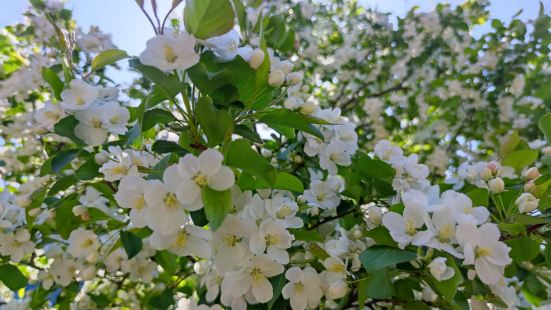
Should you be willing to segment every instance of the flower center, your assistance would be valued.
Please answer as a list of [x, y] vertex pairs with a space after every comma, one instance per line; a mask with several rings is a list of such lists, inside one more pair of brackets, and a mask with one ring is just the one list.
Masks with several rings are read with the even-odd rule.
[[255, 282], [257, 282], [265, 278], [260, 268], [256, 267], [252, 269], [251, 274], [252, 280]]
[[87, 239], [81, 244], [81, 248], [87, 248], [91, 247], [94, 243], [92, 239]]
[[207, 176], [200, 172], [193, 176], [192, 180], [200, 187], [204, 187], [208, 182]]
[[276, 244], [280, 242], [281, 242], [281, 238], [277, 235], [266, 235], [265, 237], [266, 245], [268, 246]]
[[114, 174], [119, 175], [123, 175], [127, 174], [128, 170], [128, 167], [121, 165], [117, 166], [116, 166], [110, 169], [111, 173]]
[[135, 209], [140, 210], [144, 208], [145, 205], [145, 201], [143, 193], [137, 200], [134, 207]]
[[86, 103], [84, 99], [80, 96], [77, 95], [76, 98], [76, 104], [79, 105], [84, 105]]
[[437, 238], [440, 242], [448, 242], [454, 234], [454, 229], [452, 225], [448, 224], [446, 225], [445, 225], [438, 231]]
[[185, 231], [181, 231], [178, 235], [176, 239], [175, 244], [180, 247], [184, 247], [187, 243], [187, 234]]
[[170, 63], [174, 63], [176, 60], [178, 56], [174, 53], [174, 51], [170, 46], [166, 45], [165, 44], [164, 51], [165, 60]]
[[319, 202], [320, 200], [320, 202], [325, 200], [326, 198], [326, 194], [323, 192], [319, 193], [316, 197], [316, 198]]
[[295, 293], [299, 293], [297, 294], [303, 293], [304, 289], [304, 286], [302, 282], [296, 282], [294, 285], [294, 287]]
[[334, 264], [330, 266], [329, 271], [335, 273], [342, 273], [346, 270], [345, 269], [344, 265], [340, 264]]
[[476, 251], [476, 256], [479, 257], [483, 257], [492, 255], [492, 249], [487, 247], [478, 247]]
[[287, 217], [292, 215], [293, 210], [287, 205], [283, 205], [276, 213], [276, 214], [279, 219], [283, 219]]
[[405, 231], [408, 235], [412, 236], [416, 234], [416, 227], [413, 221], [408, 219], [405, 223]]
[[176, 197], [175, 195], [171, 193], [167, 193], [167, 194], [164, 199], [164, 201], [163, 201], [168, 208], [174, 208], [178, 206], [178, 202]]
[[235, 235], [229, 235], [229, 234], [225, 236], [224, 237], [223, 239], [226, 244], [227, 245], [232, 247], [236, 246], [236, 244], [241, 240]]
[[52, 111], [48, 111], [44, 113], [45, 117], [52, 120], [57, 120], [59, 115], [58, 113]]

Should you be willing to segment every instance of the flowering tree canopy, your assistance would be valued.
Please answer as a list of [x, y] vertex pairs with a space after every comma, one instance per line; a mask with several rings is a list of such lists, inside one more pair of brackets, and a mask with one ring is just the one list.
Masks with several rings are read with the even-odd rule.
[[[1, 29], [0, 40], [0, 309], [296, 309], [448, 309], [529, 308], [551, 303], [551, 123], [550, 17], [543, 8], [529, 22], [488, 20], [487, 0], [468, 0], [460, 6], [439, 5], [430, 13], [413, 10], [392, 24], [389, 15], [363, 7], [355, 1], [241, 0], [173, 0], [170, 12], [159, 12], [156, 1], [135, 0], [156, 32], [138, 56], [119, 49], [100, 28], [80, 29], [60, 1], [32, 0], [24, 22]], [[124, 63], [141, 77], [125, 86], [116, 85], [109, 76]], [[470, 30], [484, 22], [492, 26], [489, 32], [473, 38]]]

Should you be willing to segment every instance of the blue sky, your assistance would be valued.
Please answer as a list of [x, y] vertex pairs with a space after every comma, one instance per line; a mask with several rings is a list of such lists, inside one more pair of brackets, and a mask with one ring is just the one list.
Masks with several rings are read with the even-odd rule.
[[[118, 47], [127, 51], [132, 55], [138, 55], [145, 47], [145, 41], [154, 35], [153, 31], [147, 20], [143, 15], [134, 0], [68, 0], [66, 7], [74, 10], [74, 16], [78, 24], [86, 31], [90, 25], [97, 25], [105, 32], [113, 35], [113, 41]], [[539, 7], [539, 0], [492, 0], [490, 9], [492, 18], [497, 18], [508, 20], [517, 12], [522, 9], [521, 19], [526, 20], [537, 15]], [[402, 16], [413, 6], [418, 5], [422, 11], [431, 10], [437, 3], [444, 2], [455, 5], [464, 2], [460, 0], [445, 0], [441, 1], [431, 0], [359, 0], [368, 7], [375, 8], [385, 12], [390, 12], [398, 16]], [[0, 11], [0, 27], [18, 22], [23, 19], [21, 15], [29, 5], [27, 0], [1, 0], [2, 4]], [[158, 0], [160, 12], [166, 12], [173, 0]], [[551, 0], [542, 0], [548, 13], [551, 7]], [[487, 27], [481, 27], [477, 32], [486, 31]], [[181, 11], [181, 7], [176, 10]]]

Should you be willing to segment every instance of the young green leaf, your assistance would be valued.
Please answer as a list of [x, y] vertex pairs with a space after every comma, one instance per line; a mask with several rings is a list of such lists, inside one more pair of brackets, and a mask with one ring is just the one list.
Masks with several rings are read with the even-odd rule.
[[76, 149], [70, 149], [72, 150], [67, 150], [59, 152], [52, 158], [51, 167], [53, 172], [58, 173], [74, 159], [77, 157], [80, 152], [80, 150]]
[[210, 146], [215, 146], [221, 143], [226, 138], [231, 136], [234, 126], [234, 121], [231, 115], [226, 110], [217, 110], [210, 99], [203, 97], [199, 101], [196, 107], [196, 115], [201, 128], [207, 137], [209, 147]]
[[9, 264], [0, 265], [0, 281], [4, 283], [9, 289], [13, 291], [17, 291], [22, 288], [26, 286], [28, 282], [27, 279], [16, 266]]
[[224, 34], [231, 30], [234, 25], [234, 12], [231, 4], [229, 0], [186, 0], [184, 11], [184, 21], [186, 30], [197, 38], [202, 39], [206, 39]]
[[310, 123], [306, 117], [299, 113], [286, 109], [275, 109], [262, 114], [258, 119], [259, 121], [264, 123], [269, 126], [277, 126], [288, 127], [293, 128], [312, 135], [317, 137], [322, 140], [324, 139], [322, 133]]
[[215, 231], [223, 222], [226, 216], [229, 212], [233, 206], [230, 190], [222, 191], [216, 191], [206, 186], [202, 188], [202, 199], [204, 204], [204, 208], [206, 216], [209, 221], [209, 226]]
[[276, 170], [267, 159], [263, 157], [251, 148], [251, 144], [244, 140], [235, 140], [229, 146], [226, 158], [226, 165], [238, 168], [253, 175], [254, 176], [263, 181], [271, 187], [275, 184], [277, 177]]
[[417, 254], [413, 252], [385, 246], [372, 246], [360, 254], [360, 260], [365, 269], [369, 272], [374, 272], [381, 269], [385, 267], [391, 266], [399, 263], [408, 262], [416, 258]]
[[539, 129], [543, 132], [545, 137], [550, 144], [551, 142], [551, 113], [549, 112], [544, 115], [538, 120], [538, 125]]
[[92, 71], [96, 71], [108, 65], [110, 65], [122, 59], [129, 57], [125, 51], [117, 49], [109, 49], [101, 52], [93, 59], [91, 66]]
[[126, 253], [127, 253], [128, 259], [130, 259], [136, 255], [141, 251], [143, 244], [141, 238], [140, 238], [131, 232], [130, 231], [126, 231], [122, 230], [120, 234], [121, 241]]
[[55, 97], [57, 100], [61, 100], [60, 94], [63, 91], [64, 85], [60, 78], [58, 76], [56, 72], [49, 68], [44, 67], [42, 70], [42, 77], [49, 85], [53, 92]]

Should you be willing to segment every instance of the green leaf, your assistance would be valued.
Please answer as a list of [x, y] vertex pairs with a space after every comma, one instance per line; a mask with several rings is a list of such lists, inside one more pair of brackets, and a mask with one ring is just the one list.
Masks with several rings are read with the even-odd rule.
[[353, 166], [355, 170], [359, 172], [362, 177], [368, 179], [378, 179], [392, 181], [395, 174], [395, 170], [392, 166], [385, 162], [377, 159], [373, 159], [366, 155], [361, 154], [353, 160]]
[[246, 141], [241, 139], [234, 141], [229, 145], [226, 160], [226, 165], [238, 168], [253, 175], [267, 184], [271, 186], [271, 185], [275, 184], [277, 177], [276, 170], [267, 159], [263, 157], [251, 148], [251, 145]]
[[397, 243], [393, 240], [389, 232], [386, 228], [380, 226], [372, 229], [364, 233], [365, 236], [370, 238], [374, 240], [376, 244], [380, 245], [384, 245], [392, 247], [396, 247]]
[[408, 262], [416, 258], [417, 254], [414, 252], [399, 249], [386, 246], [372, 246], [360, 254], [360, 260], [365, 269], [369, 272], [374, 272], [388, 266], [394, 265], [399, 263]]
[[304, 191], [304, 187], [302, 181], [296, 177], [286, 172], [277, 172], [276, 178], [276, 182], [272, 185], [270, 185], [266, 182], [258, 179], [253, 176], [249, 173], [242, 173], [238, 181], [238, 185], [242, 190], [265, 189], [270, 188], [275, 189], [286, 190], [294, 192], [301, 193]]
[[162, 251], [157, 251], [155, 255], [155, 260], [158, 264], [162, 266], [164, 270], [167, 274], [172, 274], [179, 269], [179, 265], [177, 261], [177, 256], [174, 254], [165, 250], [160, 250]]
[[42, 77], [49, 85], [53, 92], [55, 97], [57, 100], [61, 100], [60, 94], [63, 91], [64, 85], [60, 78], [58, 76], [56, 72], [49, 68], [44, 67], [42, 70]]
[[367, 290], [366, 295], [371, 298], [383, 299], [392, 297], [395, 292], [394, 287], [391, 280], [391, 276], [389, 271], [386, 267], [373, 272], [373, 274], [369, 277], [367, 286]]
[[108, 65], [110, 65], [122, 59], [129, 57], [125, 51], [117, 49], [109, 49], [101, 52], [93, 59], [91, 66], [91, 70], [96, 71]]
[[72, 150], [67, 150], [59, 152], [52, 158], [51, 167], [53, 172], [58, 173], [74, 159], [78, 156], [80, 150], [76, 149], [70, 149]]
[[276, 189], [287, 190], [294, 192], [302, 193], [304, 190], [304, 186], [301, 180], [295, 176], [289, 173], [285, 172], [278, 172], [277, 175], [276, 181], [272, 188]]
[[78, 144], [84, 144], [74, 133], [74, 129], [77, 124], [79, 123], [77, 119], [72, 115], [71, 115], [62, 119], [57, 123], [54, 126], [54, 132], [59, 135], [70, 139]]
[[75, 195], [71, 195], [57, 202], [56, 205], [58, 205], [55, 209], [55, 217], [56, 227], [58, 231], [60, 236], [64, 239], [68, 239], [71, 232], [78, 227], [78, 220], [73, 214], [72, 210], [74, 206], [78, 204], [78, 200]]
[[158, 88], [166, 95], [166, 98], [172, 100], [174, 97], [185, 89], [185, 84], [181, 82], [175, 74], [167, 74], [158, 69], [154, 67], [145, 65], [141, 63], [138, 58], [132, 58], [129, 62], [131, 68], [140, 72], [144, 76], [148, 79], [155, 83]]
[[209, 221], [209, 226], [215, 231], [223, 222], [226, 216], [229, 212], [233, 206], [230, 190], [222, 191], [216, 191], [212, 189], [205, 185], [202, 190], [202, 199], [204, 204], [204, 208], [206, 216]]
[[511, 249], [509, 255], [515, 262], [520, 263], [526, 261], [530, 261], [536, 257], [537, 257], [540, 252], [539, 243], [529, 237], [519, 237], [512, 239], [504, 241]]
[[278, 127], [280, 126], [293, 128], [312, 135], [317, 137], [323, 141], [324, 138], [320, 131], [312, 125], [308, 118], [301, 114], [287, 109], [277, 109], [261, 114], [258, 121], [262, 122], [271, 127], [273, 126]]
[[27, 279], [16, 266], [9, 264], [0, 265], [0, 279], [9, 289], [13, 291], [17, 291], [22, 288], [26, 286], [28, 282]]
[[550, 144], [551, 142], [551, 113], [549, 112], [544, 115], [538, 120], [538, 128], [543, 132], [545, 137]]
[[60, 191], [62, 191], [77, 183], [79, 180], [76, 176], [70, 175], [69, 176], [65, 176], [60, 179], [55, 183], [53, 185], [50, 189], [48, 193], [48, 196], [52, 196], [56, 194]]
[[271, 278], [270, 281], [272, 285], [273, 289], [273, 296], [271, 300], [267, 303], [267, 306], [268, 310], [271, 310], [277, 300], [281, 295], [282, 290], [286, 283], [287, 282], [284, 273], [283, 273]]
[[520, 223], [499, 223], [498, 226], [500, 230], [505, 232], [509, 235], [513, 236], [517, 236], [521, 234], [526, 236], [527, 232], [526, 229], [524, 225]]
[[323, 242], [323, 238], [320, 234], [320, 233], [314, 230], [302, 230], [298, 229], [291, 232], [295, 236], [295, 240], [303, 241], [318, 242]]
[[186, 0], [184, 11], [184, 19], [185, 27], [188, 33], [192, 34], [197, 38], [202, 39], [206, 39], [224, 34], [231, 30], [234, 25], [234, 12], [231, 4], [229, 0]]
[[500, 145], [500, 155], [505, 156], [516, 148], [520, 141], [520, 139], [519, 135], [517, 131], [515, 131], [506, 137], [504, 141]]
[[217, 110], [212, 103], [211, 99], [207, 97], [202, 97], [199, 101], [196, 107], [196, 115], [201, 128], [207, 137], [209, 146], [215, 146], [223, 142], [225, 138], [230, 138], [234, 127], [234, 121], [231, 115], [226, 110]]
[[519, 173], [523, 168], [531, 165], [537, 160], [539, 152], [538, 150], [526, 149], [518, 150], [510, 153], [503, 159], [502, 164], [505, 166], [510, 166], [514, 168]]
[[75, 171], [75, 175], [81, 180], [90, 180], [100, 175], [99, 172], [100, 165], [95, 161], [93, 157], [92, 157], [83, 164]]
[[164, 140], [157, 140], [153, 143], [152, 147], [152, 151], [153, 151], [159, 154], [174, 153], [178, 154], [178, 155], [182, 156], [188, 153], [188, 151], [186, 150], [176, 142]]
[[257, 143], [261, 143], [263, 142], [261, 138], [257, 133], [247, 126], [242, 124], [237, 124], [234, 129], [234, 133], [252, 142]]
[[453, 300], [456, 293], [459, 285], [463, 282], [463, 277], [460, 270], [457, 265], [453, 257], [446, 255], [444, 256], [448, 259], [446, 261], [446, 265], [454, 269], [455, 272], [453, 277], [447, 280], [443, 281], [439, 281], [431, 275], [429, 276], [428, 281], [435, 291], [438, 294], [445, 297], [449, 301]]
[[168, 166], [170, 161], [170, 155], [167, 155], [156, 164], [149, 173], [147, 177], [148, 180], [153, 180], [157, 179], [158, 180], [162, 180], [162, 179], [164, 172]]
[[467, 195], [472, 201], [473, 205], [473, 207], [482, 206], [483, 206], [487, 207], [489, 202], [489, 193], [487, 189], [481, 188], [477, 188], [468, 192]]
[[170, 112], [162, 109], [152, 109], [145, 112], [143, 118], [142, 126], [141, 131], [146, 131], [152, 128], [158, 124], [165, 124], [170, 122], [177, 121], [176, 117]]
[[127, 254], [129, 260], [130, 259], [132, 258], [136, 255], [141, 251], [143, 244], [141, 238], [140, 238], [131, 232], [129, 231], [120, 231], [120, 236], [122, 244]]

